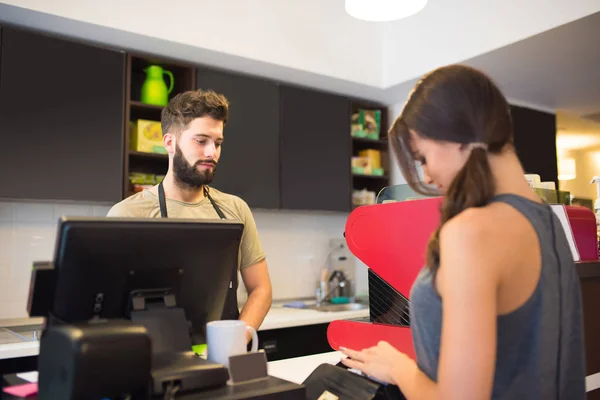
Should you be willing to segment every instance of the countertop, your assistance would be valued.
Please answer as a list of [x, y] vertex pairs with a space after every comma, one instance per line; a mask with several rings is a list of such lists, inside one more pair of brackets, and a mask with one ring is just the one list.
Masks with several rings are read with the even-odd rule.
[[[298, 384], [302, 384], [307, 377], [320, 365], [326, 363], [334, 365], [338, 363], [344, 357], [343, 353], [336, 351], [307, 356], [292, 358], [284, 360], [272, 361], [267, 363], [269, 375], [275, 377]], [[31, 382], [37, 382], [37, 372], [20, 373], [18, 376]]]
[[365, 318], [369, 318], [369, 309], [367, 308], [362, 310], [333, 312], [325, 312], [308, 309], [299, 309], [282, 307], [288, 302], [278, 301], [273, 303], [270, 310], [259, 329], [259, 331], [284, 328], [308, 325], [327, 323], [331, 322], [335, 320]]
[[[261, 331], [326, 323], [336, 320], [346, 319], [369, 318], [369, 308], [363, 310], [336, 312], [325, 312], [308, 309], [298, 309], [282, 307], [289, 301], [274, 301], [271, 308], [258, 331]], [[4, 359], [35, 356], [39, 354], [39, 341], [32, 338], [32, 331], [36, 329], [43, 323], [43, 318], [25, 318], [21, 319], [0, 320], [0, 360]], [[15, 332], [25, 338], [20, 338], [13, 333]]]
[[334, 365], [338, 363], [341, 359], [346, 357], [343, 353], [336, 351], [324, 353], [281, 360], [268, 362], [268, 371], [269, 375], [295, 383], [300, 384], [320, 365], [326, 363]]

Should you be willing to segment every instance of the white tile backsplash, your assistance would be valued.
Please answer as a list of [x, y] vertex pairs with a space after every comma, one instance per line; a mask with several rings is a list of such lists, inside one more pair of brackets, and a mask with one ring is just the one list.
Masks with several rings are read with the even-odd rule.
[[93, 216], [97, 217], [106, 216], [108, 213], [111, 207], [109, 206], [102, 206], [94, 205], [92, 208], [92, 212]]
[[[89, 217], [94, 216], [94, 208], [93, 206], [77, 204], [54, 204], [54, 221], [58, 221], [62, 216], [80, 216]], [[105, 213], [103, 216], [107, 215]]]
[[0, 202], [0, 223], [2, 223], [7, 222], [12, 224], [13, 220], [13, 212], [14, 208], [12, 203], [4, 203]]
[[43, 203], [13, 203], [14, 213], [14, 220], [15, 224], [24, 223], [52, 223], [55, 221], [53, 212], [54, 206], [53, 204]]
[[[278, 299], [314, 296], [321, 269], [331, 267], [327, 256], [330, 249], [330, 239], [335, 238], [339, 239], [343, 237], [347, 214], [341, 213], [318, 213], [256, 210], [254, 215], [267, 258], [268, 265], [273, 287], [273, 296]], [[346, 272], [352, 277], [357, 275], [354, 270], [357, 266], [361, 269], [366, 268], [362, 263], [358, 265], [353, 256], [351, 261], [344, 266], [349, 265], [351, 270]], [[357, 290], [364, 291], [365, 282], [358, 282]]]
[[12, 222], [0, 222], [0, 276], [2, 281], [6, 281], [10, 280], [10, 276], [4, 273], [6, 271], [10, 271], [10, 267], [13, 262], [13, 235], [14, 231]]
[[[313, 296], [321, 269], [328, 266], [329, 241], [333, 238], [342, 238], [347, 215], [343, 213], [323, 213], [253, 210], [261, 241], [265, 250], [275, 299], [281, 299]], [[53, 256], [58, 218], [62, 215], [77, 216], [105, 216], [110, 207], [87, 204], [63, 204], [0, 202], [0, 318], [18, 318], [27, 316], [26, 307], [32, 265], [33, 261], [50, 261]], [[365, 265], [353, 257], [350, 262], [343, 265], [352, 271], [347, 271], [351, 277], [355, 277], [356, 293], [367, 292], [367, 277]], [[239, 293], [242, 300], [247, 296], [241, 283]]]

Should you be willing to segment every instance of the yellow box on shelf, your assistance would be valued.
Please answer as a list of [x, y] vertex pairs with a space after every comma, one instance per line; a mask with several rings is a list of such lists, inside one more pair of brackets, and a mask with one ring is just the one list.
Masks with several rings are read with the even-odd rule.
[[381, 167], [381, 152], [378, 150], [370, 149], [367, 149], [359, 151], [359, 156], [361, 157], [365, 157], [370, 159], [370, 164], [373, 169], [380, 169]]
[[351, 164], [353, 174], [371, 174], [372, 168], [371, 163], [371, 159], [368, 157], [352, 157]]
[[139, 119], [136, 121], [130, 121], [130, 150], [134, 151], [152, 153], [166, 154], [167, 153], [162, 141], [162, 130], [160, 121], [155, 121]]

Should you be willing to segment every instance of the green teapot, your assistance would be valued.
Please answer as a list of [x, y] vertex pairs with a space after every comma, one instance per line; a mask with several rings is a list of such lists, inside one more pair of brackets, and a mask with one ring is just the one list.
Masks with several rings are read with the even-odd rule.
[[[141, 88], [141, 102], [152, 105], [162, 106], [166, 106], [168, 102], [168, 95], [172, 92], [174, 84], [174, 78], [172, 73], [157, 65], [149, 65], [144, 71], [146, 74], [146, 78]], [[168, 89], [163, 78], [164, 73], [170, 77], [170, 85]]]

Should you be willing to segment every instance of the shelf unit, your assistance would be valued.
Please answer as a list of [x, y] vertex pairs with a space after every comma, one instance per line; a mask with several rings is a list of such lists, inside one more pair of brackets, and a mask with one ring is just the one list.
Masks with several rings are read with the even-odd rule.
[[[173, 89], [169, 96], [169, 100], [179, 93], [195, 89], [196, 70], [194, 66], [165, 58], [147, 54], [128, 53], [126, 64], [126, 94], [124, 126], [125, 133], [124, 138], [124, 180], [123, 197], [127, 197], [135, 193], [129, 179], [130, 172], [137, 172], [161, 175], [167, 174], [168, 166], [168, 156], [164, 154], [146, 153], [131, 150], [130, 143], [130, 122], [142, 119], [160, 121], [163, 106], [152, 105], [141, 102], [141, 87], [146, 78], [144, 69], [151, 65], [158, 65], [172, 73], [174, 77], [174, 84]], [[169, 84], [168, 79], [165, 75], [165, 84]]]
[[[359, 151], [369, 149], [378, 150], [381, 154], [381, 165], [384, 170], [384, 175], [380, 176], [376, 175], [372, 175], [352, 174], [352, 191], [366, 189], [366, 190], [375, 192], [375, 196], [379, 195], [380, 190], [390, 185], [389, 173], [390, 169], [389, 162], [389, 149], [386, 131], [387, 133], [388, 121], [387, 108], [380, 104], [367, 102], [359, 100], [351, 100], [350, 106], [351, 110], [351, 115], [357, 113], [360, 109], [377, 110], [381, 111], [380, 131], [379, 135], [380, 139], [375, 140], [373, 139], [352, 137], [352, 156], [359, 156]], [[352, 203], [352, 209], [357, 207]]]
[[378, 147], [376, 148], [380, 148], [387, 149], [388, 145], [388, 143], [387, 139], [381, 139], [377, 140], [364, 138], [359, 138], [353, 137], [352, 139], [354, 143], [357, 147], [363, 146], [373, 148]]
[[387, 174], [385, 174], [381, 176], [376, 175], [358, 174], [353, 174], [353, 178], [358, 180], [361, 179], [367, 179], [384, 181], [388, 181], [389, 179]]

